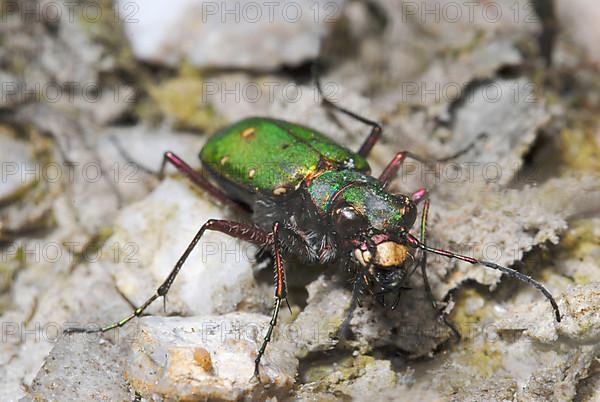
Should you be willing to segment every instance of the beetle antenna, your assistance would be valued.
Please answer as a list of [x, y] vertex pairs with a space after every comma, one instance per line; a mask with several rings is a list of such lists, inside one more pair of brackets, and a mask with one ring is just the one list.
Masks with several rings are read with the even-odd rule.
[[409, 233], [407, 233], [406, 238], [409, 244], [424, 251], [467, 262], [471, 264], [481, 264], [489, 268], [501, 271], [503, 273], [509, 276], [531, 285], [538, 289], [549, 301], [554, 309], [556, 321], [561, 322], [561, 315], [557, 304], [551, 293], [540, 283], [532, 278], [513, 269], [498, 265], [489, 261], [481, 260], [451, 252], [447, 250], [439, 249], [426, 246]]

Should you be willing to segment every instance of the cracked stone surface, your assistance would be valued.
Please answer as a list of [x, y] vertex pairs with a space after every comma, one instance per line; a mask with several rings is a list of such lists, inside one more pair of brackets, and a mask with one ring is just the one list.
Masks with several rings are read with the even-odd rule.
[[[80, 13], [83, 2], [75, 6], [75, 17], [52, 20], [47, 12], [23, 20], [22, 11], [67, 3], [23, 1], [8, 6], [0, 28], [0, 80], [3, 84], [0, 120], [0, 311], [3, 332], [0, 347], [0, 393], [2, 401], [65, 400], [237, 400], [291, 400], [594, 401], [599, 398], [600, 168], [600, 82], [594, 60], [597, 32], [592, 1], [539, 2], [504, 0], [460, 8], [460, 17], [452, 18], [457, 2], [434, 0], [420, 2], [391, 0], [315, 2], [322, 15], [336, 11], [333, 21], [313, 20], [314, 10], [303, 4], [304, 19], [294, 24], [277, 17], [273, 23], [237, 24], [202, 21], [202, 4], [97, 3], [104, 17], [94, 22]], [[426, 186], [431, 196], [427, 243], [512, 267], [543, 283], [555, 295], [563, 320], [555, 322], [549, 302], [537, 290], [490, 269], [429, 255], [428, 274], [435, 299], [463, 336], [458, 341], [427, 299], [420, 272], [416, 271], [394, 311], [365, 296], [340, 340], [336, 336], [348, 314], [352, 296], [347, 272], [289, 262], [289, 310], [284, 306], [262, 366], [262, 385], [248, 381], [274, 298], [270, 260], [257, 262], [254, 248], [217, 233], [207, 235], [184, 267], [167, 298], [165, 313], [160, 299], [147, 310], [151, 314], [103, 336], [84, 334], [61, 336], [62, 330], [73, 325], [96, 328], [124, 317], [154, 293], [201, 225], [209, 219], [242, 219], [194, 188], [170, 166], [164, 179], [156, 177], [165, 151], [172, 150], [198, 170], [198, 152], [210, 133], [228, 123], [253, 114], [280, 118], [314, 127], [351, 149], [357, 149], [370, 128], [322, 105], [303, 63], [314, 57], [322, 47], [322, 81], [328, 96], [343, 106], [384, 124], [384, 135], [369, 157], [374, 177], [403, 149], [435, 162], [472, 145], [456, 159], [427, 166], [407, 159], [390, 191], [407, 193]], [[207, 322], [261, 324], [240, 338], [204, 336]], [[124, 21], [134, 11], [140, 23]], [[21, 177], [34, 165], [38, 174]]]
[[[106, 273], [112, 276], [119, 291], [135, 305], [141, 305], [163, 281], [200, 228], [208, 219], [223, 219], [228, 217], [221, 207], [202, 196], [198, 196], [188, 183], [181, 180], [165, 179], [152, 194], [122, 211], [112, 237], [107, 240], [107, 244], [115, 244], [119, 249], [118, 262], [112, 258], [102, 264]], [[257, 249], [244, 243], [234, 242], [222, 233], [208, 231], [199, 242], [197, 248], [190, 256], [167, 297], [167, 309], [182, 314], [199, 314], [222, 313], [234, 310], [237, 305], [254, 296], [255, 286], [252, 271], [252, 263]], [[164, 307], [157, 302], [148, 312], [159, 313]]]
[[141, 319], [136, 339], [130, 346], [128, 361], [124, 376], [143, 397], [150, 399], [157, 394], [168, 400], [182, 399], [187, 400], [236, 400], [247, 399], [258, 400], [274, 396], [283, 397], [293, 386], [297, 363], [285, 342], [272, 342], [261, 364], [260, 382], [253, 380], [255, 352], [262, 341], [269, 318], [263, 315], [243, 313], [232, 313], [216, 316], [201, 316], [182, 318], [175, 317], [167, 318], [153, 317]]

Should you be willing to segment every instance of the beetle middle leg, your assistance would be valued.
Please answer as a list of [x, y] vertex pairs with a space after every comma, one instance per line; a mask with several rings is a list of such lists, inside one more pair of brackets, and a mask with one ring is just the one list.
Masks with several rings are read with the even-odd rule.
[[445, 163], [457, 158], [465, 154], [475, 146], [476, 142], [483, 138], [487, 137], [487, 133], [481, 133], [471, 142], [464, 148], [447, 157], [436, 159], [430, 159], [424, 158], [409, 151], [405, 151], [397, 152], [396, 154], [384, 169], [378, 178], [378, 180], [382, 183], [383, 187], [387, 189], [396, 176], [398, 171], [403, 163], [408, 157], [427, 166], [431, 166], [437, 163]]
[[406, 158], [410, 158], [420, 162], [424, 164], [431, 164], [431, 162], [424, 159], [408, 151], [402, 151], [397, 153], [384, 169], [378, 178], [378, 179], [386, 190], [392, 182], [396, 176], [398, 171]]
[[385, 189], [387, 189], [396, 176], [400, 168], [406, 159], [409, 158], [428, 166], [432, 166], [436, 163], [446, 162], [455, 158], [461, 155], [475, 145], [472, 142], [468, 147], [451, 156], [435, 160], [429, 160], [419, 156], [409, 151], [405, 151], [397, 152], [396, 154], [384, 169], [378, 178], [378, 179], [382, 184]]

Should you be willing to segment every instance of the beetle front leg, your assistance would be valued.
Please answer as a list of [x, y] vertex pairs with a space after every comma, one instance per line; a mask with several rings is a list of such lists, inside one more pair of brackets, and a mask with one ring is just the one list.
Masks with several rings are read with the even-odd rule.
[[147, 299], [141, 306], [137, 308], [128, 316], [114, 323], [101, 328], [92, 330], [84, 328], [67, 328], [64, 333], [102, 333], [123, 326], [134, 318], [139, 316], [157, 299], [161, 297], [165, 297], [189, 255], [198, 243], [206, 230], [218, 231], [239, 239], [248, 241], [258, 245], [265, 245], [270, 241], [269, 234], [255, 226], [231, 221], [211, 219], [202, 226], [177, 262], [168, 276], [164, 281], [157, 289], [154, 295]]
[[[430, 286], [427, 273], [427, 253], [423, 252], [422, 260], [419, 262], [421, 270], [425, 290], [431, 301], [433, 308], [440, 313], [445, 325], [449, 327], [457, 339], [457, 340], [461, 340], [461, 335], [455, 325], [447, 317], [446, 313], [442, 312], [434, 295]], [[430, 200], [426, 199], [423, 208], [421, 222], [420, 240], [423, 245], [426, 245], [426, 230]]]
[[287, 293], [287, 289], [285, 279], [285, 272], [281, 255], [281, 252], [279, 236], [279, 223], [275, 222], [273, 226], [272, 236], [273, 242], [273, 249], [275, 261], [275, 280], [276, 284], [275, 293], [275, 299], [271, 319], [269, 323], [269, 327], [258, 352], [255, 361], [254, 377], [260, 381], [259, 376], [259, 369], [260, 361], [265, 352], [267, 345], [270, 341], [276, 324], [282, 301], [286, 299]]

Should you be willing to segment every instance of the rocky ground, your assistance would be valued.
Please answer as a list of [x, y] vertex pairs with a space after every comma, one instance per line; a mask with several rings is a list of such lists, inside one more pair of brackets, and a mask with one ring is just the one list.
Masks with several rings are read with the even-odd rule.
[[[3, 85], [0, 106], [0, 247], [0, 313], [3, 331], [0, 346], [0, 393], [3, 400], [339, 400], [445, 400], [592, 401], [600, 399], [600, 212], [600, 109], [596, 9], [586, 1], [506, 0], [465, 4], [448, 1], [348, 0], [301, 2], [286, 0], [261, 10], [245, 2], [215, 2], [49, 1], [3, 0], [0, 16], [0, 79]], [[555, 296], [563, 316], [558, 324], [547, 301], [537, 290], [486, 268], [430, 257], [428, 271], [434, 294], [463, 335], [458, 341], [429, 304], [418, 272], [394, 311], [367, 299], [354, 313], [346, 340], [334, 339], [352, 302], [344, 273], [290, 263], [290, 310], [282, 309], [278, 328], [263, 360], [260, 383], [252, 380], [253, 360], [268, 323], [273, 297], [271, 269], [255, 259], [257, 249], [219, 234], [208, 234], [194, 251], [166, 299], [151, 306], [148, 315], [106, 335], [61, 333], [74, 324], [90, 329], [120, 319], [145, 300], [163, 280], [200, 226], [209, 218], [237, 217], [170, 169], [162, 181], [156, 177], [164, 150], [172, 150], [198, 169], [197, 153], [212, 131], [249, 114], [270, 116], [310, 125], [355, 150], [368, 131], [364, 125], [323, 108], [310, 78], [308, 62], [321, 53], [324, 91], [347, 108], [384, 123], [384, 137], [369, 159], [376, 174], [397, 151], [407, 149], [426, 158], [443, 158], [473, 143], [469, 151], [451, 162], [437, 164], [433, 170], [408, 161], [391, 190], [405, 193], [424, 185], [432, 192], [428, 243], [514, 267], [544, 283]]]

